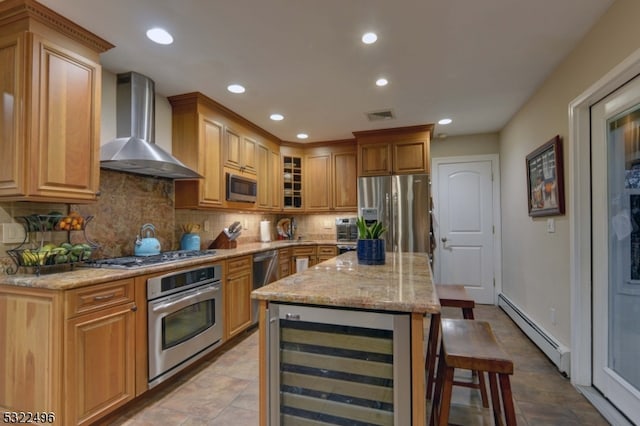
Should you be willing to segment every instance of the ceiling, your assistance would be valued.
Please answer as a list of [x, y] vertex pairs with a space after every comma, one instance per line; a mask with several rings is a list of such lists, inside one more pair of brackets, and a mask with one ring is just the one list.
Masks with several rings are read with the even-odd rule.
[[[435, 123], [446, 116], [454, 120], [449, 126], [436, 125], [435, 134], [458, 135], [499, 131], [615, 0], [218, 0], [39, 0], [47, 6], [117, 46], [102, 55], [103, 68], [114, 73], [136, 71], [154, 79], [157, 93], [164, 96], [199, 91], [285, 141], [297, 141], [296, 135], [302, 131], [310, 135], [306, 142], [348, 139], [357, 131]], [[168, 46], [157, 45], [145, 38], [146, 29], [158, 26], [169, 30], [176, 41]], [[391, 109], [396, 118], [370, 122], [364, 113]], [[363, 32], [376, 31], [379, 40], [367, 46], [360, 41]], [[225, 89], [233, 82], [246, 86], [244, 95], [232, 94]], [[390, 81], [386, 87], [376, 87], [375, 80], [382, 75]], [[277, 123], [268, 118], [275, 111], [286, 117]]]

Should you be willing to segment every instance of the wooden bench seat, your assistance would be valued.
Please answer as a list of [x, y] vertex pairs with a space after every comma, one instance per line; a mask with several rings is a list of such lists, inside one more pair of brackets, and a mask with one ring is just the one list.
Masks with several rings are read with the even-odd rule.
[[495, 424], [499, 425], [504, 424], [502, 419], [501, 398], [505, 416], [504, 420], [508, 426], [515, 425], [516, 421], [509, 376], [513, 373], [513, 362], [499, 345], [488, 323], [484, 321], [457, 319], [441, 319], [441, 326], [442, 334], [436, 383], [430, 420], [430, 425], [448, 425], [454, 374], [456, 368], [475, 370], [481, 375], [488, 373]]

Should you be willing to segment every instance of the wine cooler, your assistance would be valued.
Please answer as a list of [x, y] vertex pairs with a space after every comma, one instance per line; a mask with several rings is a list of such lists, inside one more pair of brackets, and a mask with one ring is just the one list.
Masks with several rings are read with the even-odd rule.
[[267, 335], [269, 346], [267, 362], [269, 366], [269, 422], [270, 426], [285, 425], [327, 424], [360, 426], [369, 425], [411, 425], [410, 321], [408, 314], [365, 311], [270, 303], [268, 311], [269, 325]]

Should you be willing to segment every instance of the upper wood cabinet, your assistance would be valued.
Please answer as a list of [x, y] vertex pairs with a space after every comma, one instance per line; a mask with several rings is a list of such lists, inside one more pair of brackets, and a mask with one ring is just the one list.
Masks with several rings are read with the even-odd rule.
[[269, 172], [270, 180], [269, 184], [271, 192], [270, 196], [271, 208], [274, 210], [282, 210], [282, 179], [281, 156], [279, 150], [272, 149], [270, 152], [271, 159]]
[[305, 208], [306, 212], [321, 211], [353, 211], [357, 209], [357, 179], [356, 164], [357, 164], [355, 147], [353, 141], [347, 141], [325, 147], [315, 147], [306, 149], [304, 159], [304, 178]]
[[224, 158], [224, 166], [228, 168], [236, 170], [242, 173], [246, 173], [255, 175], [257, 167], [257, 153], [258, 145], [256, 141], [246, 136], [242, 136], [234, 130], [227, 128], [226, 131], [223, 150]]
[[261, 144], [257, 144], [257, 181], [258, 183], [256, 208], [264, 210], [279, 210], [281, 205], [280, 198], [280, 178], [281, 174], [280, 161], [280, 154], [278, 148]]
[[409, 127], [358, 132], [352, 133], [356, 136], [358, 149], [358, 176], [376, 176], [394, 174], [430, 173], [430, 156], [429, 151], [431, 134], [433, 130], [433, 125], [422, 125]]
[[[279, 180], [270, 178], [274, 173], [272, 164], [275, 156], [279, 157], [279, 139], [249, 122], [215, 101], [198, 92], [194, 92], [168, 97], [169, 102], [172, 106], [172, 154], [205, 177], [198, 180], [176, 180], [175, 185], [176, 208], [201, 209], [227, 209], [253, 211], [258, 210], [272, 210], [280, 205], [280, 197], [275, 201], [272, 195], [271, 182], [280, 186]], [[244, 175], [258, 181], [258, 199], [256, 203], [226, 201], [225, 181], [227, 173]]]
[[4, 165], [0, 169], [0, 198], [8, 200], [68, 202], [86, 202], [95, 201], [99, 187], [99, 154], [101, 87], [101, 68], [98, 55], [114, 46], [38, 3], [31, 1], [5, 0], [0, 3], [0, 92], [4, 94], [0, 107], [0, 156]]
[[283, 210], [287, 210], [291, 209], [300, 210], [304, 208], [306, 201], [306, 195], [303, 188], [303, 179], [306, 172], [303, 168], [303, 153], [302, 149], [288, 146], [281, 147], [282, 165], [281, 171], [282, 175], [282, 190]]
[[192, 180], [176, 180], [175, 185], [175, 202], [176, 208], [196, 208], [221, 207], [224, 201], [222, 165], [221, 156], [223, 133], [223, 124], [216, 120], [213, 110], [207, 106], [206, 97], [195, 94], [174, 96], [169, 98], [172, 108], [172, 154], [188, 166], [200, 173], [205, 178]]

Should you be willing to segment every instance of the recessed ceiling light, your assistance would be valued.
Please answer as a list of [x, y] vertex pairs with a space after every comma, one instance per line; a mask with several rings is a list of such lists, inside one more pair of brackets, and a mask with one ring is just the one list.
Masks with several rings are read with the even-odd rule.
[[366, 44], [372, 44], [376, 42], [377, 40], [377, 36], [375, 33], [371, 32], [366, 32], [362, 37], [362, 42]]
[[166, 45], [173, 43], [173, 38], [171, 34], [165, 30], [161, 28], [152, 28], [147, 31], [146, 34], [149, 39], [159, 44]]
[[376, 80], [376, 85], [380, 87], [386, 86], [388, 84], [388, 80], [385, 78], [378, 78], [380, 79]]
[[442, 125], [446, 125], [451, 123], [452, 121], [452, 119], [448, 118], [444, 118], [440, 120], [439, 119], [438, 124]]
[[297, 133], [297, 138], [300, 139], [306, 139], [308, 138], [308, 134], [304, 133], [299, 133], [298, 135]]
[[240, 94], [245, 92], [245, 88], [241, 85], [237, 84], [232, 84], [227, 87], [228, 91], [232, 92], [233, 93]]
[[270, 119], [276, 121], [280, 121], [284, 119], [284, 116], [281, 114], [275, 113], [270, 115]]

